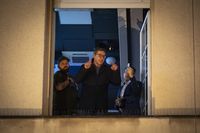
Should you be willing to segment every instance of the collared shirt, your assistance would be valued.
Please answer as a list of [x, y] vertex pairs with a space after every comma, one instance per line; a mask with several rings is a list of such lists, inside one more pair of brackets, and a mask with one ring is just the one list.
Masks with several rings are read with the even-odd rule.
[[124, 95], [124, 93], [127, 87], [131, 82], [131, 80], [129, 80], [129, 81], [125, 83], [121, 91], [120, 96], [121, 97], [125, 96]]

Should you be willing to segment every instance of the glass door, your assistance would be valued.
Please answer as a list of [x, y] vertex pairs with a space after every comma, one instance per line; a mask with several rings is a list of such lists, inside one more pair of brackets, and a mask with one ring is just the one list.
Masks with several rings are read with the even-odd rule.
[[144, 86], [143, 97], [144, 101], [142, 109], [142, 112], [146, 115], [151, 115], [151, 86], [150, 82], [151, 78], [150, 67], [151, 67], [150, 62], [151, 57], [150, 54], [150, 11], [147, 12], [147, 13], [141, 29], [140, 34], [140, 80], [143, 84]]

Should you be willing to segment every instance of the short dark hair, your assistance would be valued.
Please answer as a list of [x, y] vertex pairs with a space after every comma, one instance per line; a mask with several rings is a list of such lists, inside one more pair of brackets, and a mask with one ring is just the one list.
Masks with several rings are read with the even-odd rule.
[[[133, 69], [135, 75], [136, 71], [136, 68], [133, 66], [128, 66]], [[126, 66], [125, 71], [127, 68]]]
[[133, 70], [135, 75], [136, 72], [136, 68], [132, 66], [130, 66]]
[[66, 60], [69, 62], [70, 61], [68, 57], [62, 56], [58, 59], [58, 63], [59, 65], [61, 61]]
[[99, 51], [104, 51], [106, 54], [106, 49], [101, 47], [97, 47], [96, 49], [95, 47], [94, 54], [95, 54]]

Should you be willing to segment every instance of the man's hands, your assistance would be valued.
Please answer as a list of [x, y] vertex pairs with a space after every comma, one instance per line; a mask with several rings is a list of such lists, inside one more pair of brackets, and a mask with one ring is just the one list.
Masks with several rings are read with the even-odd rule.
[[116, 71], [118, 69], [118, 65], [116, 64], [112, 64], [111, 66], [111, 70]]
[[120, 97], [117, 97], [116, 101], [115, 99], [115, 105], [120, 108], [123, 107], [124, 107], [124, 99]]
[[84, 64], [84, 67], [85, 69], [89, 69], [90, 68], [92, 64], [91, 60], [90, 60]]
[[[89, 69], [91, 67], [92, 63], [92, 61], [90, 60], [84, 64], [84, 68], [87, 69]], [[112, 69], [110, 70], [116, 71], [118, 69], [118, 65], [116, 64], [112, 64], [110, 68]]]
[[56, 90], [61, 91], [65, 89], [69, 84], [70, 83], [69, 80], [65, 80], [64, 82], [60, 83], [54, 87], [56, 87]]

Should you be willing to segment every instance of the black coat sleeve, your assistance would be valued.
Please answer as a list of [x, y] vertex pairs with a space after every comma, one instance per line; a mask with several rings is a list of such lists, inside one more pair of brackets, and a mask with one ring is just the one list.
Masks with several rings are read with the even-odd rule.
[[110, 82], [115, 85], [120, 85], [121, 83], [120, 73], [119, 70], [114, 71], [109, 68], [109, 72]]
[[84, 65], [82, 65], [78, 73], [76, 74], [75, 79], [76, 83], [80, 83], [84, 80], [86, 75], [89, 70], [90, 69], [86, 69], [85, 70]]
[[68, 75], [62, 73], [62, 72], [59, 71], [55, 73], [54, 76], [54, 84], [57, 85], [57, 84], [65, 82], [67, 79], [68, 81]]
[[125, 100], [130, 101], [137, 99], [140, 99], [142, 91], [142, 89], [143, 87], [141, 82], [137, 81], [132, 81], [131, 84], [128, 85], [126, 89], [126, 91], [124, 97]]

